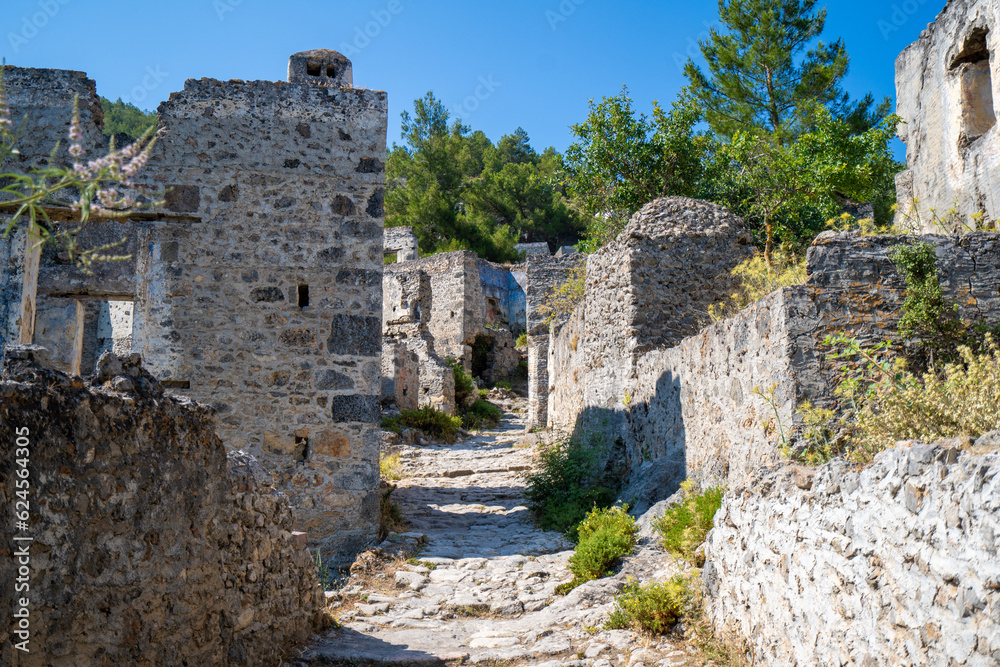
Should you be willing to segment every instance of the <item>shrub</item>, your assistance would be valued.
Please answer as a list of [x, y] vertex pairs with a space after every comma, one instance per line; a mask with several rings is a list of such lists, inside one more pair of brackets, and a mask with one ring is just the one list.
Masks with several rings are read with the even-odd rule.
[[494, 387], [497, 388], [504, 389], [508, 391], [513, 391], [512, 385], [509, 381], [505, 380], [501, 380], [494, 383]]
[[441, 411], [430, 406], [426, 406], [417, 410], [405, 410], [401, 412], [399, 419], [400, 424], [405, 427], [418, 429], [430, 436], [450, 443], [454, 442], [462, 421], [460, 417], [452, 417]]
[[399, 417], [384, 417], [381, 421], [381, 427], [385, 430], [396, 433], [398, 435], [402, 435], [402, 425]]
[[804, 256], [800, 259], [794, 255], [779, 250], [772, 253], [772, 262], [769, 266], [763, 254], [759, 253], [735, 267], [730, 273], [740, 283], [725, 301], [710, 305], [709, 314], [714, 321], [719, 321], [732, 316], [748, 306], [753, 304], [781, 287], [804, 284], [807, 278], [805, 260]]
[[538, 314], [545, 317], [544, 323], [548, 326], [572, 313], [585, 296], [586, 278], [586, 263], [581, 263], [571, 269], [568, 274], [567, 279], [550, 293], [538, 307]]
[[576, 439], [571, 439], [544, 449], [540, 452], [538, 471], [528, 477], [527, 500], [539, 526], [544, 529], [562, 532], [571, 540], [577, 541], [577, 527], [594, 507], [608, 507], [613, 503], [620, 483], [619, 475], [614, 471], [601, 470], [598, 464], [599, 446]]
[[380, 475], [383, 480], [394, 481], [401, 479], [400, 468], [400, 457], [399, 453], [387, 454], [382, 453], [379, 462]]
[[500, 424], [502, 417], [502, 412], [498, 407], [487, 401], [480, 399], [475, 402], [464, 415], [464, 421], [466, 428], [471, 429], [493, 428]]
[[332, 590], [335, 577], [334, 575], [330, 570], [322, 558], [321, 549], [317, 548], [316, 551], [314, 563], [316, 567], [318, 577], [323, 591]]
[[802, 422], [799, 441], [793, 450], [786, 447], [784, 452], [789, 458], [802, 463], [813, 466], [825, 464], [837, 455], [838, 449], [836, 442], [835, 425], [835, 414], [832, 410], [813, 406], [811, 402], [806, 400], [797, 408], [797, 413], [801, 418]]
[[945, 365], [940, 372], [932, 370], [919, 376], [903, 371], [883, 378], [869, 389], [859, 407], [853, 414], [853, 426], [847, 458], [866, 464], [879, 452], [894, 445], [897, 441], [911, 439], [931, 442], [938, 439], [963, 435], [976, 437], [988, 431], [1000, 429], [1000, 347], [988, 336], [985, 351], [976, 355], [967, 345], [959, 348], [960, 361]]
[[461, 406], [470, 404], [478, 393], [477, 388], [471, 376], [465, 372], [463, 362], [450, 357], [445, 362], [453, 369], [455, 384], [455, 395], [456, 405]]
[[635, 546], [637, 529], [634, 519], [627, 512], [627, 507], [615, 507], [611, 508], [594, 508], [579, 525], [578, 530], [579, 541], [570, 560], [570, 570], [574, 575], [574, 580], [557, 588], [556, 593], [566, 593], [582, 583], [614, 574], [613, 568], [620, 558], [631, 553]]
[[604, 627], [608, 630], [615, 629], [634, 629], [657, 634], [666, 632], [693, 610], [694, 595], [688, 580], [682, 575], [677, 575], [666, 582], [643, 585], [630, 584], [615, 598], [615, 607]]
[[519, 349], [523, 349], [527, 348], [528, 342], [527, 333], [523, 331], [518, 337], [515, 342], [515, 347]]
[[713, 519], [721, 504], [724, 489], [720, 487], [711, 488], [699, 493], [693, 493], [694, 484], [688, 480], [682, 484], [684, 499], [678, 504], [668, 509], [663, 516], [653, 521], [653, 528], [661, 535], [663, 547], [669, 552], [686, 560], [696, 567], [701, 567], [704, 563], [704, 555], [697, 551], [713, 526]]

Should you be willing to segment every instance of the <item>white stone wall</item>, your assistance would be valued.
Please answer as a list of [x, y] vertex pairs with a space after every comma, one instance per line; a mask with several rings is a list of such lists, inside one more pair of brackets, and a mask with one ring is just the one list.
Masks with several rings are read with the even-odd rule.
[[[1000, 4], [994, 0], [950, 0], [944, 10], [898, 58], [896, 64], [897, 113], [903, 118], [898, 134], [907, 145], [908, 170], [897, 176], [897, 189], [900, 206], [896, 222], [918, 221], [922, 232], [940, 232], [932, 208], [941, 216], [954, 207], [964, 217], [984, 210], [992, 220], [1000, 220], [1000, 127], [995, 126], [979, 137], [971, 127], [983, 123], [981, 116], [992, 111], [995, 118], [996, 103], [1000, 102]], [[963, 52], [981, 30], [988, 30], [989, 62], [970, 63]], [[993, 110], [985, 110], [987, 92], [991, 87]], [[974, 92], [976, 82], [987, 89]], [[910, 208], [915, 199], [918, 206]]]
[[860, 471], [840, 460], [814, 470], [788, 465], [758, 471], [751, 480], [727, 493], [706, 544], [707, 562], [704, 572], [707, 610], [718, 632], [748, 644], [757, 664], [794, 667], [818, 665], [925, 665], [985, 667], [1000, 663], [1000, 452], [974, 456], [945, 443], [890, 450], [878, 455], [873, 466]]

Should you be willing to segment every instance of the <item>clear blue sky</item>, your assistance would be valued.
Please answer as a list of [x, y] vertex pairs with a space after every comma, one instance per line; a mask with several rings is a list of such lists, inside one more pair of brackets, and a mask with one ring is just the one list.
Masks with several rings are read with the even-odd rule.
[[[4, 0], [0, 53], [11, 65], [84, 70], [96, 81], [99, 93], [111, 99], [120, 97], [150, 110], [190, 78], [285, 80], [288, 55], [315, 47], [342, 50], [353, 60], [355, 85], [388, 91], [390, 101], [389, 142], [399, 139], [399, 114], [430, 89], [475, 129], [481, 129], [494, 140], [522, 125], [538, 149], [551, 145], [562, 151], [572, 142], [569, 126], [586, 118], [588, 100], [616, 93], [627, 84], [639, 109], [647, 112], [654, 98], [668, 104], [685, 83], [679, 64], [697, 53], [696, 42], [717, 19], [717, 2], [709, 0], [674, 2], [627, 0], [337, 0], [265, 2], [261, 0], [175, 0], [168, 2], [69, 0]], [[894, 96], [894, 59], [944, 7], [945, 0], [839, 0], [829, 2], [826, 38], [844, 37], [852, 61], [846, 88], [854, 95]]]

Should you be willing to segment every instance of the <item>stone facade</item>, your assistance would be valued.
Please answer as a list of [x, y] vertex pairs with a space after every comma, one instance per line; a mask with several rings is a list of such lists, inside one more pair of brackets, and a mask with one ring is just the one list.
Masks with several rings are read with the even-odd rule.
[[[707, 562], [703, 572], [706, 607], [717, 631], [747, 645], [755, 663], [790, 667], [839, 664], [874, 665], [965, 665], [983, 667], [1000, 663], [1000, 517], [1000, 453], [972, 455], [951, 442], [890, 450], [877, 455], [873, 466], [860, 471], [840, 459], [815, 470], [787, 465], [757, 471], [752, 478], [726, 495], [706, 544]], [[1000, 447], [1000, 433], [993, 434], [993, 449]]]
[[384, 229], [384, 254], [387, 256], [396, 255], [396, 263], [412, 261], [420, 258], [419, 257], [418, 239], [412, 227], [393, 227]]
[[548, 244], [544, 242], [538, 242], [534, 243], [519, 243], [514, 246], [516, 252], [524, 253], [526, 257], [543, 256], [548, 256], [552, 254]]
[[[6, 622], [0, 630], [0, 663], [13, 666], [168, 665], [272, 665], [322, 627], [325, 601], [303, 533], [296, 533], [290, 500], [271, 486], [269, 475], [245, 452], [227, 452], [216, 433], [212, 409], [168, 394], [139, 364], [137, 355], [122, 360], [106, 354], [91, 384], [45, 367], [47, 354], [40, 348], [10, 348], [0, 386], [0, 437], [5, 475], [0, 488], [0, 500], [13, 509], [15, 458], [29, 460], [31, 589], [14, 594], [14, 567], [4, 567], [0, 587], [7, 602], [26, 594], [30, 601], [29, 654], [12, 648], [20, 639]], [[6, 563], [14, 563], [12, 523], [4, 521], [0, 557]]]
[[[351, 88], [348, 68], [314, 79], [308, 72], [290, 82], [190, 80], [159, 107], [160, 137], [142, 177], [144, 183], [167, 190], [164, 206], [122, 222], [89, 225], [81, 244], [124, 238], [129, 261], [104, 264], [95, 275], [82, 274], [49, 249], [42, 257], [37, 286], [36, 340], [49, 346], [68, 372], [87, 373], [99, 348], [101, 313], [112, 301], [133, 301], [132, 347], [167, 387], [210, 405], [219, 412], [218, 432], [228, 446], [255, 454], [297, 505], [301, 526], [330, 557], [349, 559], [374, 536], [377, 523], [381, 332], [382, 232], [387, 101], [385, 93]], [[86, 147], [104, 144], [94, 83], [79, 72], [10, 69], [5, 78], [14, 115], [31, 119], [22, 140], [25, 165], [65, 137], [74, 93], [80, 95]], [[290, 74], [310, 59], [310, 52], [291, 57]], [[15, 277], [6, 280], [5, 292], [17, 292]], [[324, 52], [324, 68], [338, 59]]]
[[939, 218], [954, 207], [967, 223], [970, 215], [984, 212], [989, 220], [1000, 221], [1000, 130], [996, 126], [995, 100], [1000, 100], [1000, 6], [994, 0], [949, 0], [944, 10], [898, 58], [896, 65], [897, 113], [903, 118], [899, 134], [907, 146], [908, 169], [897, 176], [897, 188], [900, 207], [896, 222], [919, 221], [921, 231], [939, 233], [941, 226], [930, 209], [936, 209]]

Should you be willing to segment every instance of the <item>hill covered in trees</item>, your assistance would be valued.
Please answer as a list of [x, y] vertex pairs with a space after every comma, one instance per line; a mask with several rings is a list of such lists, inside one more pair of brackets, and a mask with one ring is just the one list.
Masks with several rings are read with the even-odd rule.
[[514, 245], [520, 242], [548, 242], [551, 248], [561, 244], [575, 244], [586, 227], [586, 219], [570, 207], [565, 184], [565, 173], [562, 156], [552, 148], [539, 153], [531, 145], [527, 133], [521, 128], [493, 143], [486, 135], [452, 119], [441, 102], [430, 93], [415, 102], [413, 113], [404, 112], [402, 116], [403, 145], [392, 145], [387, 162], [386, 226], [413, 226], [424, 254], [468, 248], [491, 260], [501, 262], [518, 260]]
[[156, 123], [156, 114], [142, 110], [130, 103], [123, 102], [121, 98], [113, 102], [101, 96], [100, 100], [104, 114], [103, 134], [110, 136], [121, 134], [126, 134], [134, 138], [139, 137]]

